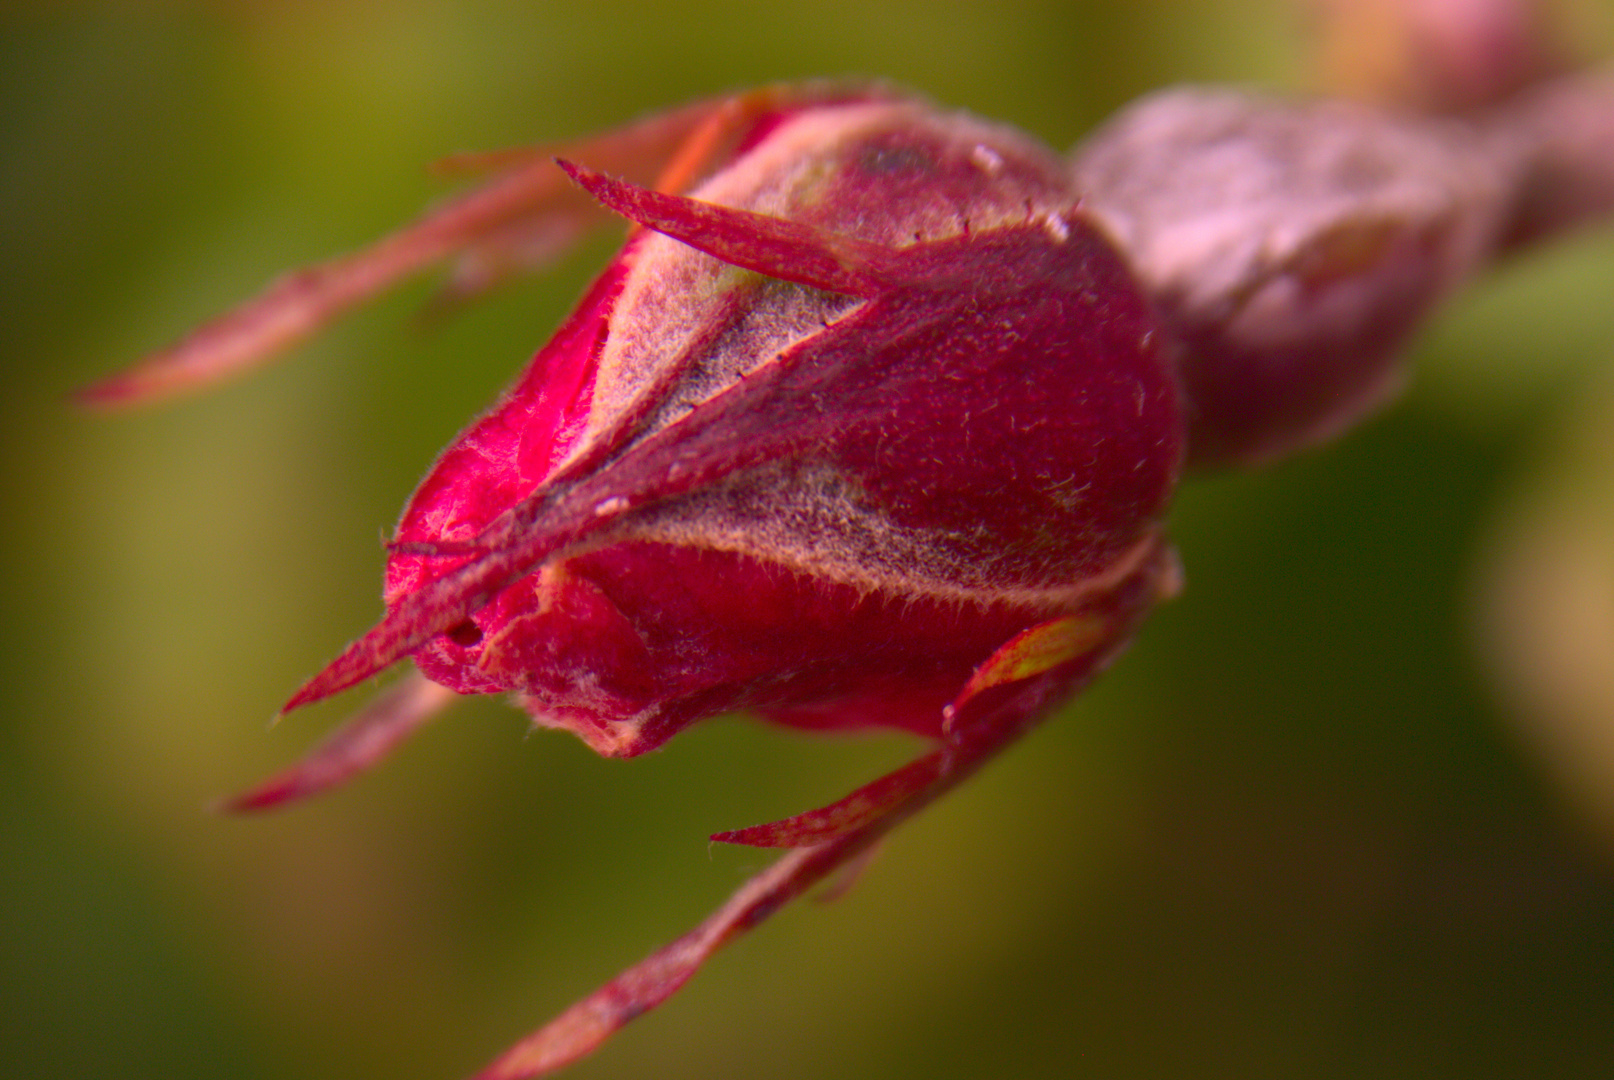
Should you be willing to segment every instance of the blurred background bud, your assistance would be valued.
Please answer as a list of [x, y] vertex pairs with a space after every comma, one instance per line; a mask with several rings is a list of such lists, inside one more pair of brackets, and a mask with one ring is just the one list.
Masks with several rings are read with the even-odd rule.
[[1429, 112], [1456, 112], [1492, 105], [1534, 82], [1577, 66], [1597, 55], [1608, 26], [1606, 7], [1587, 0], [1311, 0], [1319, 54], [1319, 89], [1376, 103]]

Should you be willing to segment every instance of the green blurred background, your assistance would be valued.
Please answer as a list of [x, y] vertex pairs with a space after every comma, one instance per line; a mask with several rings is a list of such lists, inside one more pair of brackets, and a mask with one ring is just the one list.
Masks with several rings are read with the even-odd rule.
[[[445, 153], [581, 135], [692, 97], [771, 80], [844, 73], [880, 74], [1065, 145], [1132, 96], [1181, 79], [1304, 85], [1301, 21], [1288, 3], [1109, 3], [551, 4], [508, 1], [8, 5], [0, 18], [0, 344], [4, 351], [0, 680], [0, 1074], [7, 1077], [451, 1080], [699, 918], [764, 859], [706, 845], [704, 835], [826, 802], [914, 752], [898, 738], [814, 739], [730, 719], [701, 726], [651, 758], [606, 763], [494, 700], [468, 702], [350, 789], [276, 816], [240, 821], [208, 814], [208, 802], [287, 762], [363, 698], [357, 693], [264, 730], [275, 705], [378, 613], [379, 539], [436, 451], [522, 365], [610, 251], [609, 240], [439, 326], [414, 319], [428, 287], [406, 286], [276, 367], [205, 397], [140, 414], [91, 418], [65, 405], [68, 390], [164, 342], [289, 266], [360, 245], [442, 193], [422, 165]], [[1513, 265], [1464, 294], [1418, 344], [1418, 377], [1405, 402], [1339, 444], [1265, 472], [1186, 487], [1173, 522], [1190, 583], [1100, 686], [975, 781], [899, 833], [848, 898], [789, 910], [570, 1075], [581, 1077], [1610, 1077], [1614, 1067], [1614, 830], [1596, 795], [1614, 788], [1593, 749], [1614, 730], [1592, 684], [1568, 712], [1551, 691], [1614, 669], [1613, 584], [1599, 594], [1599, 551], [1614, 552], [1614, 233], [1606, 230]], [[1591, 569], [1560, 591], [1590, 601], [1590, 621], [1566, 628], [1531, 576], [1565, 566], [1553, 544], [1573, 535]], [[1554, 673], [1573, 648], [1528, 650], [1558, 633], [1591, 659]]]

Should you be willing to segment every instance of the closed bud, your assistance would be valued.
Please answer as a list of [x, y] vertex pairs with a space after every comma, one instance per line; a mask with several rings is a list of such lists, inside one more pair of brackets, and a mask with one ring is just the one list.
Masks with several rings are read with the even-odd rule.
[[1078, 148], [1074, 164], [1090, 210], [1117, 239], [1183, 350], [1181, 373], [1191, 407], [1190, 458], [1195, 467], [1265, 462], [1333, 436], [1371, 411], [1403, 384], [1406, 343], [1436, 305], [1493, 258], [1511, 223], [1530, 162], [1529, 146], [1510, 125], [1402, 116], [1343, 101], [1289, 101], [1224, 89], [1188, 88], [1159, 92], [1125, 109]]
[[449, 447], [404, 511], [387, 571], [388, 619], [301, 694], [296, 704], [342, 688], [409, 650], [430, 678], [465, 693], [515, 691], [539, 723], [571, 729], [602, 753], [628, 756], [653, 748], [692, 719], [740, 708], [813, 728], [890, 725], [939, 736], [944, 707], [995, 649], [1029, 627], [1086, 610], [1106, 612], [1084, 649], [1096, 658], [1117, 646], [1154, 595], [1133, 585], [1162, 567], [1159, 525], [1183, 456], [1179, 400], [1150, 308], [1120, 259], [1084, 216], [1062, 159], [1014, 131], [910, 101], [873, 98], [795, 108], [756, 121], [741, 152], [683, 199], [567, 168], [599, 201], [643, 226], [504, 400]]

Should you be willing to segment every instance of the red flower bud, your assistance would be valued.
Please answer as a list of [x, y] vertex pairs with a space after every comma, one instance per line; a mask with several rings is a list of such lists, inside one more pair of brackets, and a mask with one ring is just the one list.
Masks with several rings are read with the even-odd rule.
[[[1184, 415], [1166, 338], [1125, 264], [1085, 214], [1067, 162], [1017, 132], [876, 91], [769, 91], [654, 122], [588, 147], [643, 175], [632, 141], [666, 157], [671, 127], [685, 136], [658, 188], [678, 188], [719, 145], [728, 158], [685, 198], [561, 163], [592, 198], [641, 227], [510, 391], [445, 451], [404, 511], [387, 563], [384, 619], [292, 698], [292, 708], [340, 691], [409, 655], [425, 675], [388, 692], [300, 765], [234, 801], [237, 808], [262, 808], [322, 790], [376, 761], [441, 705], [445, 693], [515, 692], [540, 724], [570, 729], [601, 753], [627, 757], [654, 748], [691, 721], [740, 708], [802, 728], [899, 727], [941, 741], [938, 750], [818, 811], [713, 837], [728, 842], [797, 849], [744, 887], [701, 927], [638, 965], [500, 1059], [486, 1078], [531, 1077], [573, 1060], [674, 990], [721, 944], [868, 849], [885, 832], [966, 777], [1113, 658], [1176, 575], [1160, 526], [1184, 457]], [[110, 401], [238, 365], [286, 334], [288, 305], [316, 322], [374, 280], [441, 248], [444, 228], [476, 235], [474, 250], [510, 250], [520, 229], [504, 232], [511, 192], [494, 188], [312, 278], [312, 296], [290, 284], [96, 395]], [[574, 222], [582, 211], [536, 183], [557, 214]]]
[[429, 677], [462, 692], [517, 691], [540, 723], [572, 729], [603, 754], [648, 751], [692, 719], [741, 707], [809, 726], [895, 725], [938, 736], [944, 706], [992, 651], [1028, 627], [1092, 607], [1159, 554], [1158, 524], [1177, 474], [1183, 436], [1177, 395], [1148, 306], [1115, 254], [1082, 216], [1061, 160], [1012, 131], [909, 102], [865, 101], [806, 108], [767, 118], [751, 146], [686, 199], [656, 194], [567, 166], [600, 201], [655, 231], [638, 233], [510, 394], [447, 450], [404, 512], [387, 572], [388, 620], [296, 698], [297, 705], [342, 688], [410, 650]]

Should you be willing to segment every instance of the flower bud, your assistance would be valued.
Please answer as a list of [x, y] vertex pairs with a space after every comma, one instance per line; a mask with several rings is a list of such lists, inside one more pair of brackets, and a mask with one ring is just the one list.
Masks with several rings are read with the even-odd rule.
[[1331, 437], [1378, 406], [1403, 381], [1405, 344], [1436, 304], [1494, 257], [1515, 212], [1531, 156], [1512, 126], [1402, 116], [1341, 101], [1285, 101], [1224, 89], [1185, 88], [1157, 93], [1125, 109], [1079, 147], [1073, 163], [1089, 209], [1124, 250], [1183, 351], [1180, 367], [1190, 409], [1189, 456], [1195, 467], [1264, 462]]
[[684, 199], [567, 167], [603, 204], [644, 225], [503, 400], [447, 449], [404, 511], [387, 569], [387, 619], [293, 700], [296, 705], [347, 686], [408, 651], [429, 677], [462, 693], [516, 692], [539, 723], [573, 730], [599, 752], [627, 757], [653, 748], [693, 719], [741, 708], [807, 727], [893, 726], [940, 736], [944, 707], [996, 649], [1030, 627], [1079, 612], [1103, 611], [1102, 629], [1081, 645], [1094, 661], [1113, 652], [1155, 595], [1133, 584], [1163, 566], [1159, 523], [1178, 474], [1183, 438], [1178, 393], [1150, 307], [1121, 260], [1084, 216], [1062, 159], [1014, 131], [910, 101], [865, 99], [793, 109], [757, 121], [736, 156]]

